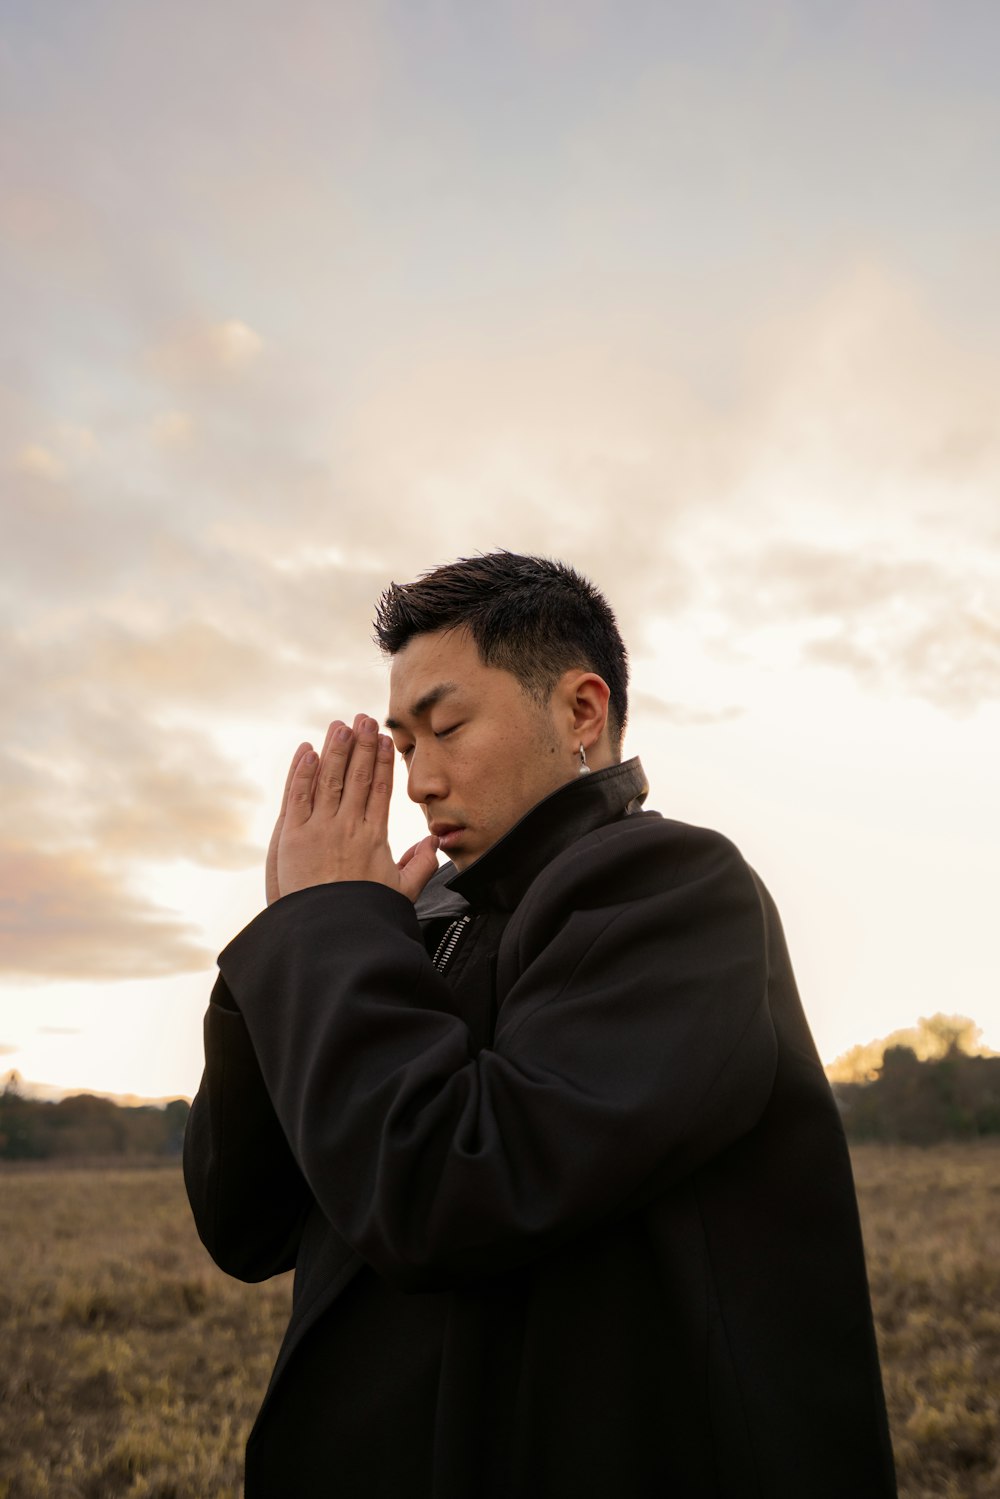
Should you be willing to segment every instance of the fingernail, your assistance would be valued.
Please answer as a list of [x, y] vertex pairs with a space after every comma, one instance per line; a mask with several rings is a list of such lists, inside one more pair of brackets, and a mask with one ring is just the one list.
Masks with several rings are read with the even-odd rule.
[[388, 751], [392, 751], [392, 741], [390, 737], [385, 735], [380, 735], [378, 740], [379, 746], [382, 750]]
[[362, 732], [369, 736], [376, 731], [377, 726], [374, 720], [366, 717], [362, 720], [361, 727]]
[[335, 739], [339, 742], [345, 742], [349, 740], [351, 736], [351, 730], [346, 726], [342, 726], [335, 731]]
[[307, 766], [312, 766], [317, 762], [318, 756], [314, 751], [310, 751], [303, 756], [303, 763]]

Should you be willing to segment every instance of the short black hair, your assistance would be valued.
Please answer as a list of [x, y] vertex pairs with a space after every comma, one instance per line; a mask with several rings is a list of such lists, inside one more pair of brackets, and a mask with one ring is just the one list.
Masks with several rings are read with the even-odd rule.
[[535, 701], [545, 704], [563, 671], [579, 666], [602, 676], [610, 690], [608, 721], [613, 750], [618, 755], [627, 718], [628, 655], [613, 612], [599, 589], [572, 567], [546, 558], [499, 551], [438, 566], [408, 584], [391, 583], [378, 600], [374, 625], [376, 642], [385, 655], [394, 656], [416, 635], [460, 627], [468, 628], [484, 664], [509, 671]]

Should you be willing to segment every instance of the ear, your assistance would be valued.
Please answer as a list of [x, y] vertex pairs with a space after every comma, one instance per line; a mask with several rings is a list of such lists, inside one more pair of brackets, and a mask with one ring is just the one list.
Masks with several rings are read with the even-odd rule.
[[595, 673], [570, 670], [565, 673], [560, 684], [563, 699], [569, 714], [571, 732], [587, 751], [598, 749], [606, 735], [610, 689], [602, 677]]

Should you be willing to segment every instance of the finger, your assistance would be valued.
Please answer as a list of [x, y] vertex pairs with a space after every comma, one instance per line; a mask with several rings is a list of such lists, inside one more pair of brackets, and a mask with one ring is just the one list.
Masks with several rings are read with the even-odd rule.
[[285, 781], [278, 815], [270, 839], [265, 862], [265, 891], [267, 903], [270, 904], [279, 897], [277, 874], [277, 857], [278, 845], [285, 818], [290, 788], [296, 768], [303, 755], [312, 751], [312, 747], [307, 741], [299, 745], [293, 756]]
[[318, 776], [322, 776], [328, 762], [329, 756], [333, 743], [334, 735], [337, 729], [343, 726], [343, 720], [334, 720], [329, 724], [319, 756]]
[[329, 724], [320, 753], [319, 763], [321, 775], [325, 763], [332, 747], [335, 731], [344, 725], [341, 720], [335, 720]]
[[[426, 840], [424, 839], [408, 848], [397, 862], [397, 868], [401, 871], [406, 868]], [[440, 845], [439, 839], [429, 834], [435, 852], [439, 849]]]
[[298, 764], [303, 755], [312, 751], [312, 744], [303, 741], [298, 747], [293, 756], [286, 778], [283, 790], [278, 818], [279, 822], [285, 816], [289, 793], [295, 771]]
[[314, 804], [328, 815], [335, 815], [341, 802], [351, 751], [352, 731], [343, 721], [337, 720], [330, 724], [325, 741], [323, 757], [320, 761], [314, 796]]
[[406, 867], [413, 857], [419, 845], [415, 844], [406, 850], [397, 862], [397, 868], [401, 871]]
[[310, 750], [298, 759], [291, 776], [286, 809], [283, 820], [283, 827], [297, 827], [308, 821], [312, 813], [314, 784], [318, 765], [318, 757], [314, 751]]
[[388, 735], [376, 735], [376, 753], [371, 782], [365, 813], [366, 822], [375, 824], [387, 833], [388, 816], [393, 780], [394, 744]]
[[377, 723], [366, 715], [359, 715], [358, 728], [346, 773], [343, 795], [341, 802], [341, 811], [363, 821], [370, 792], [378, 745]]
[[410, 858], [401, 872], [400, 891], [414, 902], [437, 869], [437, 852], [438, 840], [429, 834], [409, 852]]

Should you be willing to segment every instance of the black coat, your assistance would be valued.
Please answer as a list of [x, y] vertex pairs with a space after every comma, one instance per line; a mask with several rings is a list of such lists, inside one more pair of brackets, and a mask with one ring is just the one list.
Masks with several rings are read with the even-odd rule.
[[445, 866], [414, 906], [390, 889], [367, 881], [320, 885], [276, 901], [225, 949], [206, 1023], [206, 1072], [191, 1112], [185, 1150], [187, 1187], [202, 1239], [223, 1269], [250, 1281], [296, 1267], [293, 1317], [247, 1451], [247, 1499], [709, 1499], [885, 1499], [895, 1487], [852, 1176], [840, 1120], [801, 1009], [775, 908], [756, 876], [724, 837], [640, 810], [646, 786], [636, 759], [569, 784], [545, 800], [461, 876]]

